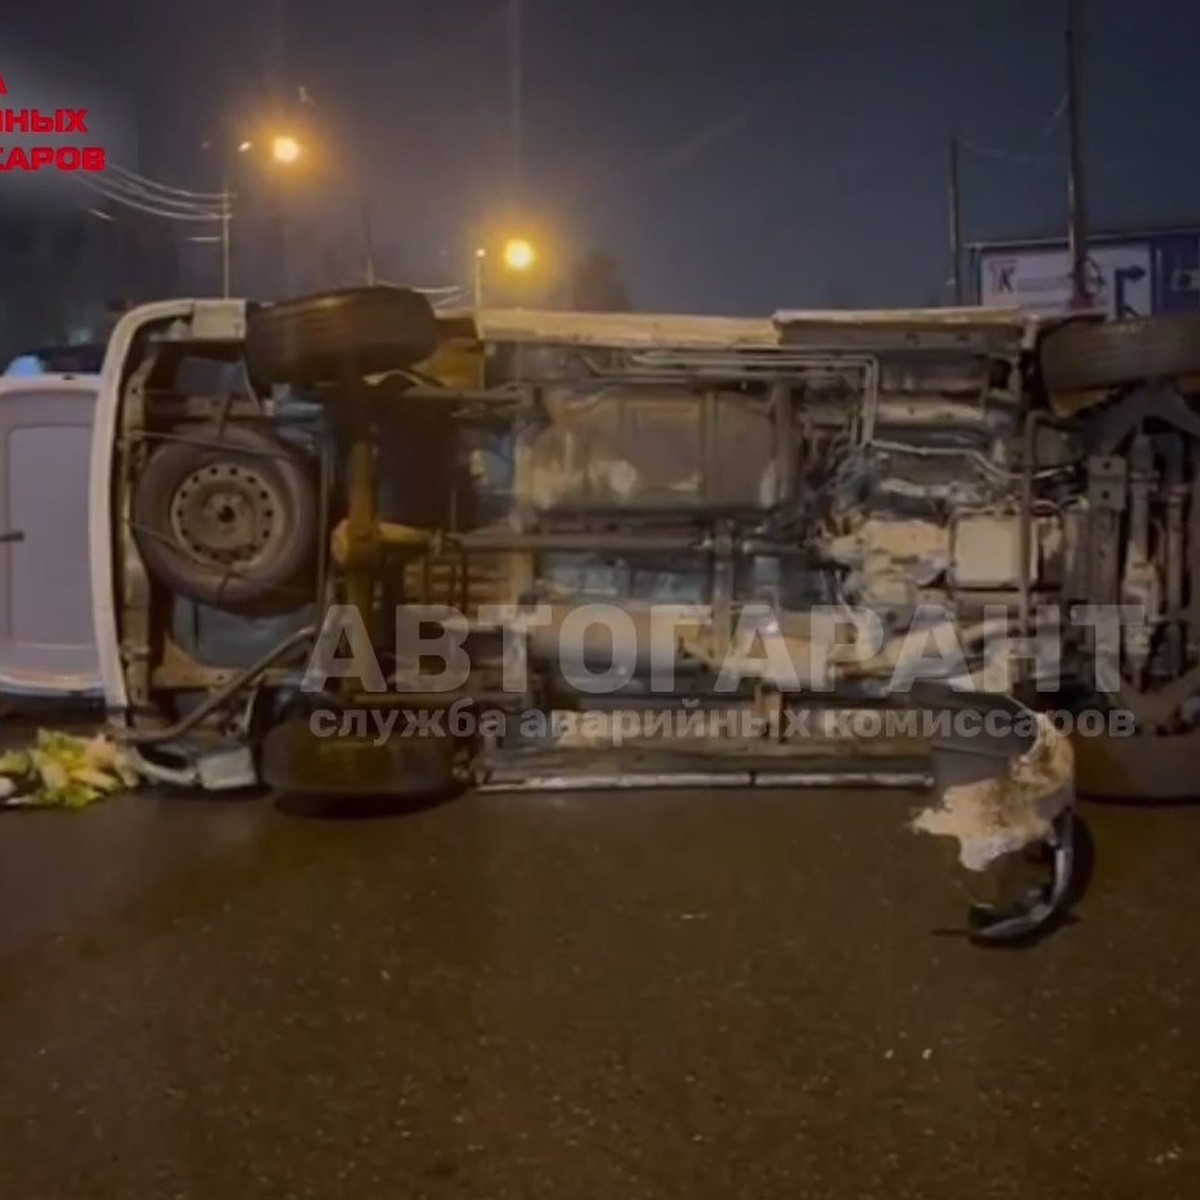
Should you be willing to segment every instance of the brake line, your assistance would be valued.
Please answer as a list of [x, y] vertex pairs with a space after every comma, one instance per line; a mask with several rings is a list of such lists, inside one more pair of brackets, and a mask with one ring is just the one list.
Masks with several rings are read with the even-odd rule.
[[185, 735], [273, 667], [313, 640], [317, 633], [316, 627], [311, 625], [295, 632], [250, 666], [243, 670], [175, 724], [165, 729], [151, 730], [116, 730], [113, 735], [114, 740], [131, 745], [160, 745]]

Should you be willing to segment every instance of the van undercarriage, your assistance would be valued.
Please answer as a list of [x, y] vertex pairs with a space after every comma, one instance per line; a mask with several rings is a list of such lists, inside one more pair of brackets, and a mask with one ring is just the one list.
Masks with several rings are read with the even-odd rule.
[[[101, 608], [108, 625], [107, 701], [123, 737], [159, 779], [220, 789], [264, 783], [287, 793], [422, 795], [464, 785], [491, 790], [727, 786], [932, 788], [933, 800], [914, 826], [954, 838], [969, 871], [1036, 857], [1040, 877], [975, 915], [983, 937], [1022, 935], [1061, 912], [1070, 884], [1075, 786], [1157, 799], [1178, 791], [1200, 758], [1200, 420], [1189, 390], [1200, 370], [1195, 328], [1085, 320], [1054, 328], [1006, 310], [778, 314], [770, 320], [511, 312], [435, 316], [417, 295], [397, 289], [365, 289], [268, 306], [206, 300], [155, 305], [125, 316], [109, 347], [93, 468], [93, 530], [108, 549]], [[1077, 720], [1070, 738], [1048, 713]], [[440, 626], [439, 650], [420, 631]]]

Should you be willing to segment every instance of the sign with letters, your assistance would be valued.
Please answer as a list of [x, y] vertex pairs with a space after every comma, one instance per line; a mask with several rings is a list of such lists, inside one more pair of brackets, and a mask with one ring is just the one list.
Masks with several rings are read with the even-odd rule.
[[[1065, 315], [1073, 311], [1072, 262], [1066, 247], [1040, 247], [1022, 250], [986, 249], [979, 254], [979, 301], [984, 306], [1018, 307], [1038, 315]], [[1105, 310], [1111, 318], [1151, 314], [1152, 306], [1151, 249], [1146, 243], [1096, 245], [1088, 254], [1088, 286], [1093, 308]]]

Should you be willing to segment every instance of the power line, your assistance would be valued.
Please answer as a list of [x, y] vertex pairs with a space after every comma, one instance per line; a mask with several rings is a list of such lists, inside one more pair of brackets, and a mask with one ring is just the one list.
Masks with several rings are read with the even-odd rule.
[[224, 200], [226, 192], [207, 193], [172, 187], [124, 168], [116, 164], [109, 164], [108, 170], [147, 190], [159, 192], [174, 196], [186, 197], [199, 202]]
[[1014, 151], [987, 145], [964, 139], [958, 139], [962, 149], [978, 157], [1015, 165], [1062, 165], [1064, 160], [1062, 155], [1040, 154], [1023, 151]]
[[[1021, 152], [995, 147], [964, 139], [960, 139], [961, 148], [979, 158], [988, 159], [1011, 165], [1026, 166], [1049, 166], [1064, 167], [1067, 162], [1067, 155], [1065, 151], [1059, 154], [1039, 154], [1028, 152]], [[1148, 157], [1097, 160], [1095, 166], [1110, 169], [1124, 169], [1143, 165], [1152, 160]]]
[[1070, 100], [1069, 93], [1065, 91], [1062, 96], [1056, 109], [1043, 130], [1041, 137], [1048, 138], [1067, 112]]
[[771, 84], [757, 90], [741, 103], [732, 104], [719, 116], [696, 129], [686, 138], [676, 141], [649, 164], [648, 170], [655, 174], [666, 174], [687, 166], [704, 155], [707, 151], [740, 133], [751, 117], [778, 93], [783, 85]]
[[93, 177], [85, 174], [71, 175], [79, 184], [92, 190], [111, 202], [127, 208], [165, 219], [192, 223], [217, 222], [227, 219], [228, 214], [222, 210], [182, 212], [170, 210], [146, 203], [127, 194], [112, 191]]
[[176, 214], [186, 216], [206, 216], [225, 213], [231, 206], [231, 199], [223, 198], [215, 202], [198, 202], [177, 200], [171, 197], [165, 197], [139, 186], [131, 186], [120, 180], [106, 179], [103, 186], [120, 196]]
[[232, 197], [227, 193], [201, 193], [173, 187], [111, 163], [104, 176], [76, 175], [77, 181], [116, 205], [164, 219], [200, 223], [228, 220], [232, 215]]

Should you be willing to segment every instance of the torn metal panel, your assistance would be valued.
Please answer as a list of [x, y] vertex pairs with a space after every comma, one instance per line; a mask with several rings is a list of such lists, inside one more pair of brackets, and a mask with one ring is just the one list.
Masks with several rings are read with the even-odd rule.
[[851, 533], [830, 541], [826, 548], [832, 559], [852, 568], [845, 585], [846, 594], [857, 601], [882, 607], [910, 607], [916, 604], [922, 591], [946, 571], [950, 563], [950, 541], [948, 529], [932, 521], [879, 518], [867, 518]]
[[1031, 318], [1018, 310], [955, 309], [842, 312], [778, 313], [775, 318], [782, 342], [791, 346], [828, 347], [834, 345], [846, 350], [875, 349], [901, 351], [955, 351], [961, 355], [997, 353], [1015, 354], [1032, 340]]
[[[1054, 821], [1074, 804], [1074, 753], [1069, 739], [1044, 714], [1029, 714], [1037, 724], [1033, 745], [1012, 759], [998, 757], [988, 761], [978, 753], [977, 778], [944, 787], [939, 805], [925, 809], [911, 822], [914, 831], [958, 840], [960, 862], [965, 869], [979, 873], [1001, 857], [1048, 840], [1052, 836]], [[955, 753], [949, 746], [935, 747], [935, 769], [938, 753]]]

